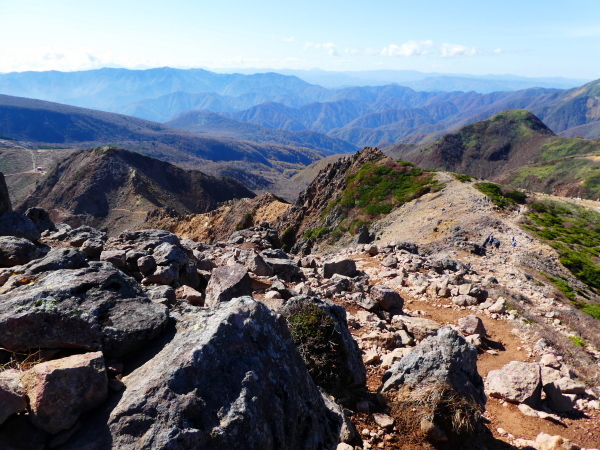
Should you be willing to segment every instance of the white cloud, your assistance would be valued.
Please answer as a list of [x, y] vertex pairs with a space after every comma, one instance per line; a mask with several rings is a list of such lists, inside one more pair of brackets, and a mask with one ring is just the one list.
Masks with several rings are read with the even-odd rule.
[[449, 58], [470, 56], [474, 56], [482, 53], [479, 49], [458, 44], [442, 43], [439, 47], [441, 57], [445, 58]]
[[303, 47], [304, 50], [311, 49], [311, 48], [318, 49], [322, 49], [326, 50], [329, 55], [332, 56], [338, 56], [337, 45], [331, 42], [323, 43], [318, 43], [306, 42]]
[[429, 53], [429, 49], [433, 46], [433, 42], [429, 40], [423, 41], [419, 41], [411, 40], [399, 45], [392, 44], [386, 47], [381, 50], [380, 54], [384, 56], [402, 56], [406, 57], [422, 55]]
[[132, 56], [119, 55], [112, 52], [95, 50], [90, 48], [64, 48], [47, 45], [39, 45], [28, 47], [6, 47], [0, 48], [0, 72], [41, 71], [53, 70], [64, 71], [89, 70], [104, 67], [138, 67], [157, 66], [161, 62], [151, 60], [141, 55]]
[[286, 42], [292, 42], [294, 41], [294, 37], [292, 36], [288, 36], [290, 37], [283, 37], [283, 41]]

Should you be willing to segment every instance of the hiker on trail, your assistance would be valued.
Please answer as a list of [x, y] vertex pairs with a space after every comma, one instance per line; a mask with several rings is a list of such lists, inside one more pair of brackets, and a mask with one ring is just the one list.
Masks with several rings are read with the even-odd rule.
[[517, 243], [515, 237], [513, 236], [511, 240], [511, 243], [513, 247], [516, 247]]
[[500, 241], [497, 239], [493, 239], [493, 244], [496, 249], [499, 249], [500, 245]]
[[488, 244], [492, 245], [494, 238], [492, 233], [490, 233], [485, 240], [483, 244], [484, 249]]

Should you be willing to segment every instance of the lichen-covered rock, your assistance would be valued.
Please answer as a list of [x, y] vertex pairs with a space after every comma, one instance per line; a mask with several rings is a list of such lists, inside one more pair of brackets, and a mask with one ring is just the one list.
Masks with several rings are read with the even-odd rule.
[[88, 267], [73, 270], [65, 269], [48, 272], [38, 280], [16, 288], [6, 294], [0, 295], [0, 346], [15, 351], [28, 351], [32, 348], [77, 348], [93, 351], [103, 349], [108, 355], [117, 356], [136, 349], [161, 333], [168, 319], [168, 312], [165, 306], [151, 302], [143, 293], [136, 282], [108, 263], [94, 262]]
[[105, 261], [111, 263], [117, 267], [123, 268], [127, 265], [126, 256], [126, 252], [123, 250], [109, 250], [101, 252], [100, 259], [101, 261]]
[[96, 258], [100, 257], [104, 247], [104, 240], [96, 238], [91, 238], [84, 241], [80, 247], [80, 250], [84, 252], [89, 258]]
[[392, 321], [392, 325], [404, 327], [415, 339], [415, 340], [419, 342], [429, 336], [435, 336], [442, 325], [432, 320], [419, 317], [414, 317], [403, 315], [398, 315], [393, 317]]
[[458, 394], [477, 403], [482, 406], [487, 402], [483, 388], [483, 381], [477, 370], [477, 349], [471, 345], [458, 333], [449, 327], [442, 327], [437, 334], [424, 340], [397, 363], [384, 375], [384, 381], [381, 391], [385, 393], [401, 386], [411, 387], [422, 384], [434, 384], [447, 385], [454, 389]]
[[246, 268], [236, 263], [235, 265], [218, 267], [213, 270], [210, 280], [206, 289], [205, 306], [213, 306], [219, 303], [229, 301], [234, 298], [249, 295], [251, 295], [252, 291], [251, 281]]
[[292, 342], [284, 320], [274, 314], [265, 306], [251, 298], [246, 297], [219, 304], [214, 308], [188, 315], [179, 322], [176, 335], [154, 358], [123, 379], [126, 389], [104, 426], [85, 427], [64, 446], [64, 450], [116, 448], [123, 450], [146, 448], [167, 448], [173, 450], [196, 448], [209, 449], [243, 449], [277, 450], [335, 449], [338, 443], [342, 421], [339, 415], [328, 409], [319, 389], [315, 386]]
[[506, 400], [513, 403], [524, 403], [532, 407], [536, 406], [540, 403], [542, 386], [540, 367], [538, 363], [529, 363], [516, 361], [512, 361], [500, 369], [490, 371], [486, 379], [485, 388], [489, 396]]
[[66, 238], [72, 246], [76, 247], [80, 247], [86, 240], [94, 238], [95, 239], [99, 239], [105, 241], [107, 238], [106, 233], [100, 231], [94, 228], [87, 226], [82, 226], [72, 230], [67, 234]]
[[21, 378], [29, 403], [31, 420], [38, 428], [53, 434], [72, 427], [82, 413], [100, 405], [107, 398], [107, 378], [104, 359], [101, 352], [81, 354], [38, 364], [24, 373]]
[[258, 276], [273, 276], [273, 270], [271, 266], [265, 262], [262, 256], [257, 253], [253, 250], [249, 250], [244, 256], [243, 261], [248, 270]]
[[273, 274], [278, 276], [278, 277], [287, 281], [291, 281], [297, 278], [303, 276], [300, 267], [293, 261], [289, 259], [277, 258], [264, 258], [265, 263], [266, 263], [271, 267]]

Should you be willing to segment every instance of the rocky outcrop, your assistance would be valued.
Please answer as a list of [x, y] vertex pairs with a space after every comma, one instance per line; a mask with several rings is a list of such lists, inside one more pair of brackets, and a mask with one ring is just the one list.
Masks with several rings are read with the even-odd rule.
[[37, 248], [30, 240], [9, 236], [0, 236], [0, 267], [12, 267], [12, 266], [25, 264], [40, 256], [41, 252]]
[[108, 429], [97, 428], [91, 433], [82, 431], [64, 449], [97, 448], [111, 447], [122, 449], [155, 448], [186, 449], [193, 448], [216, 449], [232, 448], [259, 449], [333, 449], [337, 447], [342, 419], [326, 407], [323, 397], [310, 378], [302, 360], [293, 345], [283, 318], [278, 318], [259, 302], [247, 297], [222, 303], [213, 309], [189, 315], [179, 322], [176, 336], [151, 360], [124, 379], [127, 388], [108, 418]]
[[168, 316], [167, 308], [146, 298], [135, 282], [109, 263], [90, 263], [89, 267], [74, 270], [64, 269], [48, 272], [34, 283], [28, 283], [0, 296], [0, 346], [15, 351], [27, 351], [32, 348], [78, 348], [90, 351], [103, 350], [106, 354], [117, 356], [131, 351], [159, 335], [165, 327]]

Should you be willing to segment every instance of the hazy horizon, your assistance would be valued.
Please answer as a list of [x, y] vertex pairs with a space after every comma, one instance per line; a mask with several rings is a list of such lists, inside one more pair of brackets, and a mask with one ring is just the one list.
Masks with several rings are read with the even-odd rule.
[[426, 73], [465, 74], [473, 75], [506, 74], [529, 77], [559, 77], [591, 80], [600, 78], [600, 62], [596, 57], [600, 49], [600, 29], [596, 19], [600, 14], [600, 4], [593, 0], [573, 0], [567, 5], [556, 0], [523, 2], [511, 0], [493, 4], [470, 0], [452, 3], [434, 0], [423, 6], [413, 2], [384, 0], [369, 4], [350, 4], [336, 0], [328, 2], [305, 1], [300, 4], [288, 4], [267, 0], [249, 3], [237, 1], [207, 5], [189, 0], [164, 1], [160, 0], [118, 2], [113, 0], [92, 4], [69, 0], [53, 2], [5, 0], [0, 5], [3, 26], [0, 32], [0, 73], [50, 70], [73, 71], [112, 67], [139, 69], [160, 67], [189, 68], [193, 67], [217, 70], [249, 69], [352, 71], [383, 70], [414, 70]]

